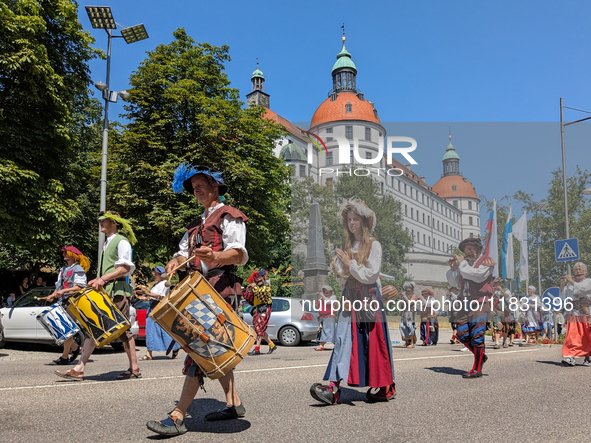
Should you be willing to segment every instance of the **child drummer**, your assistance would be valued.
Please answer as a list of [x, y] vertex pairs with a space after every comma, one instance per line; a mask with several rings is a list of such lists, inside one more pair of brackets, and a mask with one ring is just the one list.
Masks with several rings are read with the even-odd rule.
[[[82, 254], [82, 252], [72, 245], [61, 249], [65, 261], [67, 265], [61, 268], [58, 277], [56, 284], [56, 289], [51, 295], [47, 297], [47, 302], [52, 302], [55, 298], [59, 298], [72, 291], [78, 291], [82, 289], [78, 284], [85, 286], [87, 282], [86, 272], [90, 269], [90, 263], [88, 258]], [[74, 361], [80, 353], [80, 347], [74, 341], [72, 336], [63, 343], [63, 354], [56, 360], [52, 362], [57, 365], [65, 365]], [[72, 357], [68, 355], [72, 349]]]
[[[182, 164], [175, 170], [172, 186], [175, 193], [181, 193], [185, 190], [194, 195], [205, 210], [202, 216], [187, 225], [187, 231], [179, 244], [179, 250], [167, 265], [166, 270], [169, 274], [190, 257], [197, 257], [186, 264], [189, 272], [199, 271], [205, 276], [216, 291], [236, 308], [241, 294], [240, 283], [235, 275], [236, 267], [244, 265], [248, 260], [248, 254], [245, 248], [246, 229], [245, 222], [249, 219], [240, 211], [223, 203], [227, 189], [220, 172], [213, 172], [206, 168]], [[159, 434], [168, 436], [179, 435], [188, 431], [185, 421], [185, 415], [198, 390], [204, 384], [203, 375], [196, 363], [187, 355], [183, 371], [186, 376], [180, 397], [176, 407], [165, 420], [157, 421], [148, 421], [147, 428]], [[226, 395], [226, 407], [221, 410], [207, 414], [204, 419], [211, 421], [234, 419], [244, 416], [245, 410], [237, 393], [233, 370], [219, 380]]]

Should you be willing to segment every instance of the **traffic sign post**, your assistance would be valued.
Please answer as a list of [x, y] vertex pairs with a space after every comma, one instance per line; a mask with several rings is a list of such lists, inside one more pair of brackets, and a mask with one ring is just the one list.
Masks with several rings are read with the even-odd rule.
[[555, 252], [556, 262], [563, 262], [579, 260], [579, 247], [577, 238], [573, 238], [571, 239], [559, 240], [555, 241]]

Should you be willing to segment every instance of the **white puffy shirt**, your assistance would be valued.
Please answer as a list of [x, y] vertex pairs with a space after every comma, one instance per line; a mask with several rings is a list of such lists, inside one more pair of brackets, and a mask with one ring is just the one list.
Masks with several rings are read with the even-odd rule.
[[[381, 245], [377, 240], [373, 240], [367, 262], [367, 267], [357, 263], [356, 259], [352, 259], [349, 267], [350, 275], [362, 284], [373, 284], [377, 282], [377, 286], [381, 288], [381, 283], [379, 279], [379, 275], [382, 261], [382, 250]], [[341, 274], [343, 274], [343, 267], [339, 258], [337, 257], [335, 264], [337, 271]], [[358, 252], [360, 241], [355, 241], [352, 246], [351, 251], [354, 254]]]
[[[247, 263], [248, 259], [248, 253], [245, 247], [246, 235], [246, 227], [243, 221], [226, 214], [223, 218], [221, 223], [222, 235], [222, 240], [223, 252], [232, 249], [237, 249], [243, 252], [241, 262], [236, 265], [241, 266]], [[179, 251], [172, 257], [181, 256], [189, 259], [189, 234], [187, 230], [179, 244]], [[214, 211], [225, 205], [221, 203], [216, 206], [209, 209], [202, 214], [202, 219], [204, 223], [207, 216], [211, 215]]]

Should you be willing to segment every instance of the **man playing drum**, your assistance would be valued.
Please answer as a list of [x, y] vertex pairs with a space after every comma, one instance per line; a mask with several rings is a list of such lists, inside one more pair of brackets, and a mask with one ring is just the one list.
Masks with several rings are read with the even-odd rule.
[[[98, 272], [99, 277], [88, 283], [97, 291], [104, 288], [111, 298], [113, 302], [125, 317], [129, 320], [130, 306], [130, 298], [132, 294], [132, 288], [126, 280], [127, 276], [131, 275], [135, 270], [135, 266], [131, 259], [131, 243], [136, 244], [136, 239], [128, 221], [124, 219], [115, 211], [102, 211], [99, 215], [99, 223], [101, 230], [106, 236]], [[129, 328], [120, 338], [129, 359], [129, 369], [118, 376], [117, 379], [141, 378], [141, 373], [137, 363], [137, 359], [135, 351], [135, 341]], [[95, 348], [95, 344], [93, 340], [87, 337], [84, 343], [79, 363], [73, 368], [65, 372], [55, 371], [60, 377], [72, 380], [83, 380], [85, 366]], [[127, 231], [128, 238], [118, 233], [118, 223]]]
[[[179, 250], [167, 265], [166, 270], [169, 275], [180, 265], [190, 257], [197, 257], [186, 264], [189, 272], [200, 271], [221, 296], [237, 308], [241, 291], [240, 283], [235, 275], [236, 267], [244, 265], [248, 260], [248, 254], [245, 248], [246, 231], [245, 222], [249, 219], [242, 212], [235, 208], [223, 204], [227, 186], [224, 182], [220, 172], [214, 172], [204, 168], [181, 164], [175, 171], [172, 187], [175, 193], [182, 193], [183, 189], [194, 195], [205, 210], [201, 217], [187, 225], [187, 231], [179, 243]], [[148, 421], [147, 428], [159, 434], [170, 436], [186, 433], [185, 415], [198, 390], [203, 384], [203, 374], [195, 362], [187, 355], [183, 371], [186, 376], [180, 398], [174, 410], [163, 421]], [[226, 408], [207, 414], [205, 420], [212, 421], [234, 419], [244, 416], [245, 410], [238, 396], [235, 384], [233, 370], [219, 379], [226, 395]]]

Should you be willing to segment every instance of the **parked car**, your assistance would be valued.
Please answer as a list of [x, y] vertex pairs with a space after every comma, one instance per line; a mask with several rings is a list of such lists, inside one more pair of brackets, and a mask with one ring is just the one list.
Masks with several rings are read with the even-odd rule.
[[[48, 302], [45, 300], [37, 300], [51, 294], [56, 289], [53, 287], [41, 287], [32, 289], [16, 300], [12, 307], [0, 308], [0, 319], [4, 328], [3, 341], [0, 341], [0, 346], [7, 342], [16, 342], [39, 343], [50, 344], [55, 345], [55, 340], [39, 322], [36, 317], [54, 302]], [[130, 312], [130, 320], [132, 333], [137, 337], [138, 327], [135, 308], [131, 307]], [[113, 342], [111, 346], [117, 349], [122, 348], [122, 343]]]
[[[312, 308], [311, 303], [300, 298], [272, 297], [272, 312], [269, 321], [267, 332], [270, 338], [278, 341], [285, 346], [296, 346], [302, 342], [307, 342], [316, 339], [319, 322], [318, 314]], [[243, 310], [243, 315], [244, 321], [252, 327], [253, 319], [251, 313], [253, 306], [246, 304]]]
[[148, 310], [150, 305], [150, 301], [138, 300], [132, 305], [135, 307], [137, 314], [138, 331], [136, 339], [141, 340], [146, 340], [146, 321]]

